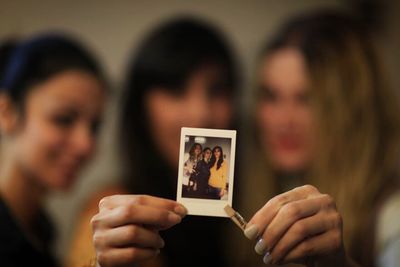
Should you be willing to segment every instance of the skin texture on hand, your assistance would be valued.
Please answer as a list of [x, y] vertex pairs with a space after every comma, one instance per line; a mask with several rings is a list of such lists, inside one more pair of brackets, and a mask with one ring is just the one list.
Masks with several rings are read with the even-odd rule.
[[356, 266], [346, 255], [344, 250], [342, 232], [342, 220], [341, 216], [337, 210], [334, 200], [328, 195], [322, 194], [314, 187], [309, 185], [305, 185], [279, 195], [268, 201], [251, 219], [245, 232], [246, 236], [251, 239], [257, 239], [255, 249], [258, 254], [263, 255], [263, 262], [268, 263], [278, 264], [295, 263], [304, 264], [308, 266]]
[[99, 204], [99, 213], [92, 218], [91, 223], [93, 230], [93, 242], [96, 249], [97, 259], [100, 266], [105, 267], [113, 266], [114, 267], [127, 266], [153, 258], [158, 254], [160, 249], [164, 246], [164, 242], [159, 234], [159, 230], [165, 230], [179, 223], [188, 211], [180, 204], [174, 201], [145, 195], [114, 195], [102, 199]]

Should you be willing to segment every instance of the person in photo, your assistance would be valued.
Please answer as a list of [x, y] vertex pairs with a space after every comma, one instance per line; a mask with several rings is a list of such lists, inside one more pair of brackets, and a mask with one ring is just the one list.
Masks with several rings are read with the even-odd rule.
[[228, 179], [227, 176], [227, 165], [224, 159], [223, 149], [219, 146], [215, 146], [212, 151], [212, 155], [210, 163], [211, 166], [210, 171], [210, 177], [208, 182], [209, 188], [208, 187], [209, 192], [209, 196], [213, 199], [219, 199], [226, 194], [226, 187]]
[[190, 197], [190, 195], [194, 194], [193, 192], [197, 191], [197, 169], [196, 169], [198, 162], [200, 162], [202, 155], [202, 146], [198, 143], [194, 143], [191, 147], [189, 151], [189, 158], [185, 161], [184, 165], [183, 176], [183, 183], [182, 196], [185, 197]]

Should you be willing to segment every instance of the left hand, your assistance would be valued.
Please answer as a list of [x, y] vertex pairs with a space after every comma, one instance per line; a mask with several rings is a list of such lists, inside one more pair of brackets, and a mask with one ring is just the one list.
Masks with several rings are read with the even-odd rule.
[[221, 197], [223, 197], [225, 193], [225, 189], [221, 189], [219, 195]]
[[284, 193], [273, 198], [269, 201], [253, 216], [245, 230], [246, 236], [251, 239], [259, 238], [255, 248], [258, 253], [264, 255], [263, 262], [277, 264], [296, 263], [305, 264], [309, 266], [351, 266], [345, 255], [342, 236], [342, 220], [341, 216], [337, 210], [334, 200], [329, 195], [321, 194], [314, 186], [306, 185]]

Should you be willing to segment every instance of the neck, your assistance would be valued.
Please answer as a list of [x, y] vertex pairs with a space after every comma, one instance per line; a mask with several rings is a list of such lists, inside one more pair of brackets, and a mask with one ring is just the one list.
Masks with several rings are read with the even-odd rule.
[[36, 217], [41, 208], [45, 192], [44, 188], [37, 183], [34, 179], [25, 173], [17, 166], [16, 162], [7, 162], [3, 161], [0, 172], [0, 193], [15, 218], [18, 222], [26, 231], [30, 232], [33, 226]]

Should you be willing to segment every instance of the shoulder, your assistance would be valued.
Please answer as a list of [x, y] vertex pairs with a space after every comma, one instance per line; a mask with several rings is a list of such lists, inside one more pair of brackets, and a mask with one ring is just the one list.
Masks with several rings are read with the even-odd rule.
[[396, 239], [400, 239], [400, 190], [398, 190], [389, 197], [382, 205], [379, 210], [377, 219], [376, 238], [377, 248], [379, 252], [381, 250], [388, 245]]

